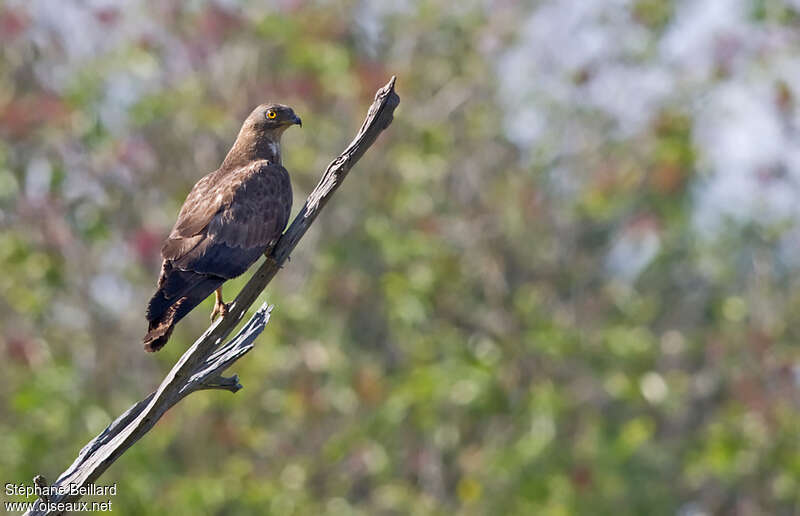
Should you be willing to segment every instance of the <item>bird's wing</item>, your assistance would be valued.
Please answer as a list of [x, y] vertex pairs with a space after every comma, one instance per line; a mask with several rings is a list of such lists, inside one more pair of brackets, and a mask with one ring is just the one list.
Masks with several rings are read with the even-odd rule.
[[182, 206], [176, 222], [161, 251], [164, 260], [175, 260], [184, 255], [199, 243], [203, 238], [202, 234], [211, 220], [229, 199], [225, 199], [224, 177], [219, 170], [205, 176], [196, 183], [188, 195]]
[[179, 269], [229, 278], [237, 276], [242, 273], [279, 237], [287, 222], [291, 208], [292, 194], [288, 173], [282, 166], [263, 161], [259, 161], [217, 177], [207, 176], [209, 184], [202, 184], [206, 179], [201, 180], [190, 193], [173, 230], [161, 253]]

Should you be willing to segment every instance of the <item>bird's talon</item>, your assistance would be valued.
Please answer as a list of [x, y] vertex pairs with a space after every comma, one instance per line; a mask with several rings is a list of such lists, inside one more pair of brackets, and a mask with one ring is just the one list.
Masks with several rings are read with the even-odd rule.
[[212, 323], [217, 316], [225, 317], [229, 311], [231, 303], [216, 303], [210, 317]]

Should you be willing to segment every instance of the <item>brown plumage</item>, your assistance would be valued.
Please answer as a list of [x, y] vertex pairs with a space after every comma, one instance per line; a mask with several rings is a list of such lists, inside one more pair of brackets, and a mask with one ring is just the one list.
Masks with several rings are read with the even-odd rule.
[[146, 351], [157, 351], [165, 345], [178, 321], [212, 293], [217, 292], [217, 299], [212, 318], [218, 313], [225, 314], [228, 308], [221, 299], [221, 287], [224, 281], [242, 274], [262, 255], [270, 251], [285, 227], [291, 210], [292, 194], [288, 172], [281, 165], [280, 138], [285, 129], [301, 122], [290, 107], [267, 103], [256, 108], [245, 121], [234, 144], [219, 169], [205, 176], [195, 184], [183, 205], [173, 228], [161, 250], [163, 261], [157, 289], [147, 306], [148, 331], [143, 340]]

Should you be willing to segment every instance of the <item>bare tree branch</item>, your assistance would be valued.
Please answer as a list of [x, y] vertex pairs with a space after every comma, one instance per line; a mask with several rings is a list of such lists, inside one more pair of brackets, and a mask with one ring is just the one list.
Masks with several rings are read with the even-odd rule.
[[[349, 171], [392, 121], [399, 99], [394, 89], [395, 76], [384, 87], [378, 90], [364, 122], [354, 139], [342, 153], [328, 165], [321, 179], [288, 229], [282, 236], [271, 253], [235, 299], [226, 315], [211, 325], [205, 332], [176, 363], [155, 392], [131, 407], [84, 447], [74, 462], [51, 486], [81, 488], [93, 482], [123, 453], [150, 430], [166, 411], [192, 392], [207, 389], [221, 389], [235, 392], [242, 388], [237, 376], [223, 377], [223, 372], [253, 348], [255, 338], [262, 332], [268, 321], [272, 307], [264, 304], [231, 340], [223, 344], [224, 340], [275, 275]], [[41, 497], [26, 514], [31, 515], [61, 514], [64, 510], [63, 504], [76, 501], [81, 496], [66, 494], [49, 494], [46, 503]], [[44, 485], [44, 477], [37, 476], [39, 488]]]

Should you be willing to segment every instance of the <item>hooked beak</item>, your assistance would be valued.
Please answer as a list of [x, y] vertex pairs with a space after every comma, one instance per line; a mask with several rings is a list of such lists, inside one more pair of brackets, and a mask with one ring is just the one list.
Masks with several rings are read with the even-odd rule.
[[293, 123], [298, 125], [301, 127], [302, 127], [302, 123], [301, 118], [294, 114]]

